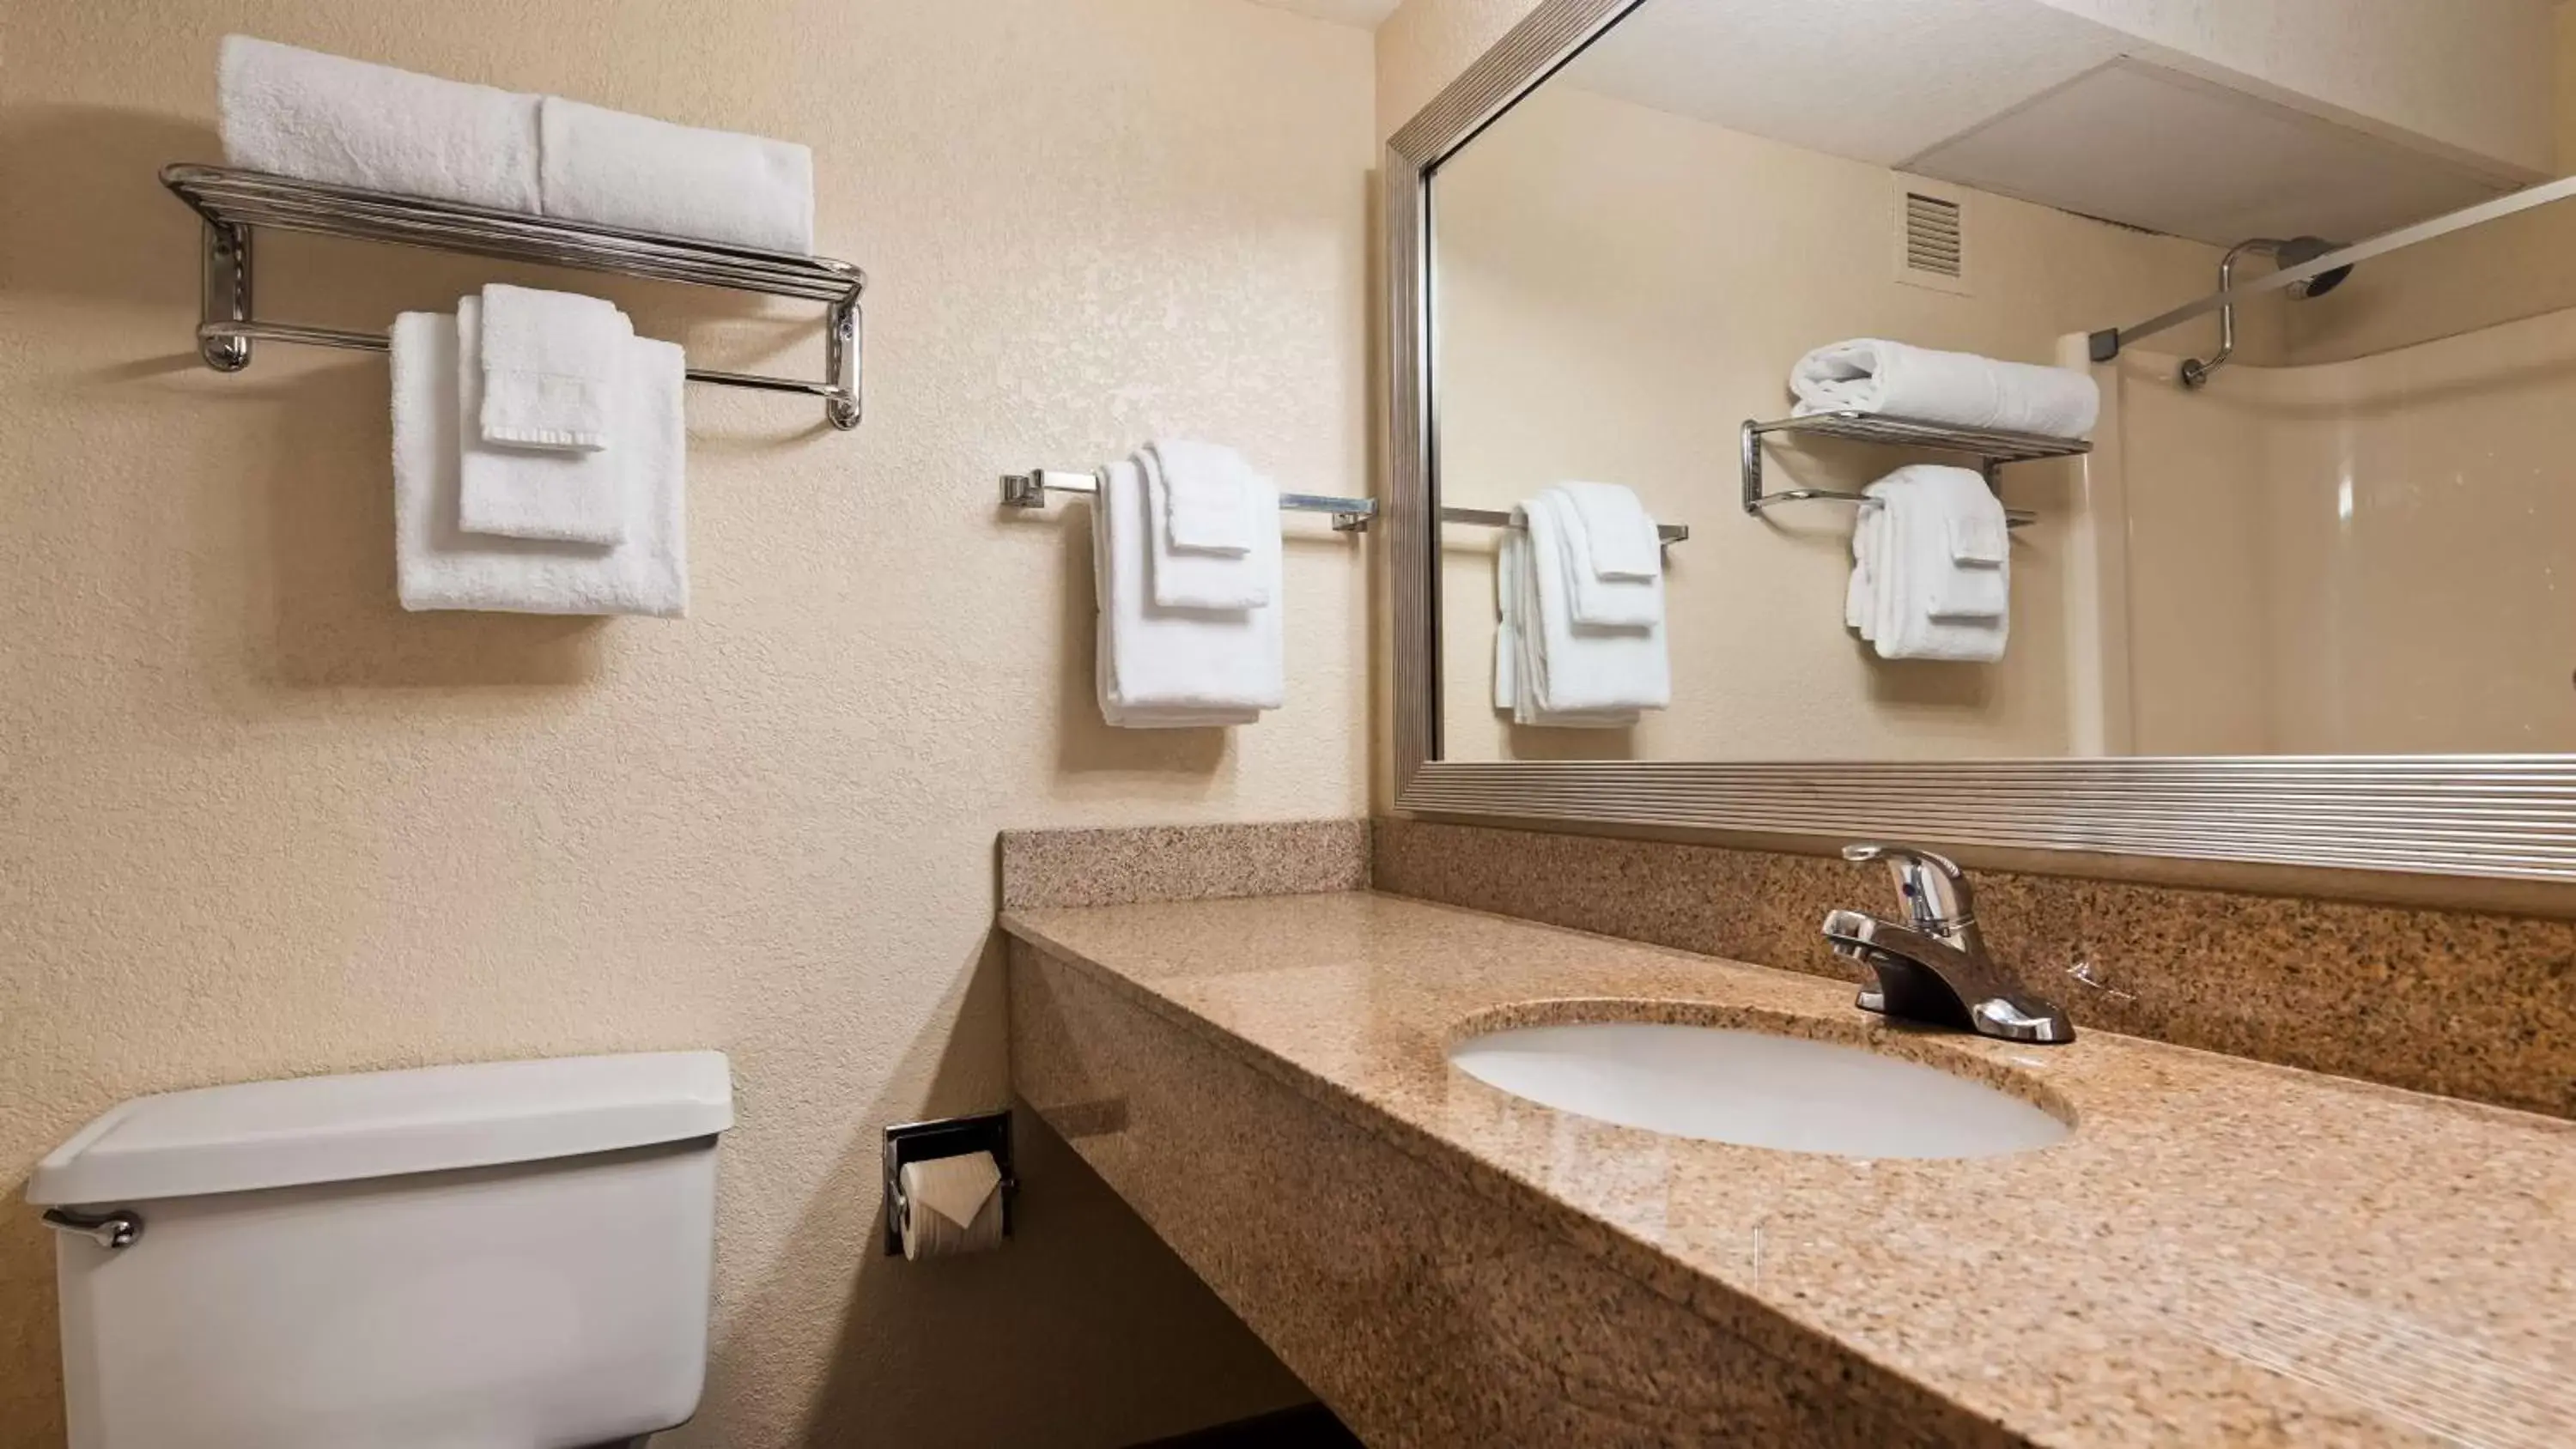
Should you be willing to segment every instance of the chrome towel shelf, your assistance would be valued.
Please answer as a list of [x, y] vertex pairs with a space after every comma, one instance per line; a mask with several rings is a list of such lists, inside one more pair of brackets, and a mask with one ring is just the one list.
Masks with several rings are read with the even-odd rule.
[[665, 236], [416, 197], [319, 184], [270, 174], [195, 164], [173, 164], [160, 171], [162, 183], [203, 219], [204, 249], [198, 351], [209, 367], [230, 373], [247, 367], [255, 339], [381, 352], [390, 345], [384, 334], [255, 320], [252, 314], [252, 229], [267, 228], [519, 260], [816, 301], [827, 304], [823, 380], [693, 368], [686, 372], [690, 381], [819, 397], [832, 427], [853, 430], [861, 421], [863, 271], [848, 262]]
[[[1035, 509], [1045, 507], [1048, 492], [1093, 496], [1099, 489], [1095, 473], [1060, 469], [1032, 469], [1027, 472], [1001, 475], [1001, 503], [1007, 507]], [[1281, 510], [1330, 513], [1335, 532], [1366, 533], [1378, 509], [1374, 499], [1282, 493], [1279, 498]], [[1442, 507], [1442, 521], [1496, 527], [1508, 527], [1512, 523], [1509, 511], [1462, 507]], [[1658, 526], [1659, 538], [1667, 545], [1689, 538], [1688, 525], [1666, 524]]]
[[[2090, 441], [2025, 433], [1963, 429], [1898, 418], [1846, 411], [1767, 421], [1745, 421], [1740, 434], [1743, 508], [1749, 514], [1758, 514], [1777, 503], [1827, 501], [1867, 504], [1873, 502], [1862, 493], [1802, 487], [1773, 494], [1765, 493], [1761, 439], [1774, 433], [1800, 433], [1973, 457], [1991, 487], [2001, 465], [2089, 454]], [[2006, 509], [2008, 526], [2021, 527], [2037, 520], [2029, 510]]]

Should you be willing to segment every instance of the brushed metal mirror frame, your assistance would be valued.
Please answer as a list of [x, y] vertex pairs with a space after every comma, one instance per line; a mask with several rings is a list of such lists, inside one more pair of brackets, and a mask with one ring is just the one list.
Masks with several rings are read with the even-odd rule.
[[1827, 851], [1852, 838], [1895, 836], [1941, 845], [1982, 861], [2062, 872], [2266, 887], [2292, 881], [2308, 892], [2575, 909], [2576, 755], [2507, 755], [2047, 758], [1910, 762], [1462, 762], [1441, 760], [1438, 484], [1434, 415], [1431, 179], [1439, 165], [1644, 0], [1544, 0], [1389, 140], [1383, 166], [1388, 450], [1384, 531], [1392, 622], [1394, 808], [1406, 815], [1662, 838], [1709, 839], [1793, 851]]

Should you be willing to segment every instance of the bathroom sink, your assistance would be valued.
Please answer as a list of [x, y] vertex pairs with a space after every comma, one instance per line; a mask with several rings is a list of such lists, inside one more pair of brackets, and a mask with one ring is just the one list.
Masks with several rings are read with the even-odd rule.
[[2062, 1140], [2072, 1130], [2065, 1122], [2019, 1097], [1942, 1070], [1855, 1047], [1747, 1030], [1636, 1022], [1594, 1022], [1509, 1029], [1465, 1038], [1448, 1055], [1460, 1070], [1503, 1091], [1565, 1112], [1672, 1136], [1855, 1158], [1969, 1158], [2029, 1151]]

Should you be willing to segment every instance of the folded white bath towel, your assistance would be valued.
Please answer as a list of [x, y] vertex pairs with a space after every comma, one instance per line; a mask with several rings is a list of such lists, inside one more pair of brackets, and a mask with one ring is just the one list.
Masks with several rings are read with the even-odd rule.
[[1498, 618], [1494, 666], [1494, 708], [1511, 715], [1516, 724], [1560, 728], [1626, 728], [1639, 722], [1641, 711], [1631, 708], [1559, 711], [1546, 708], [1536, 687], [1523, 687], [1523, 679], [1534, 675], [1524, 660], [1536, 643], [1530, 619], [1536, 607], [1530, 543], [1524, 529], [1514, 528], [1502, 532], [1496, 567]]
[[[488, 375], [485, 359], [489, 330], [480, 297], [461, 296], [456, 315], [459, 423], [458, 527], [470, 534], [600, 545], [623, 543], [629, 526], [626, 489], [631, 450], [575, 451], [521, 448], [487, 442], [478, 423], [486, 414]], [[622, 394], [636, 343], [630, 335], [620, 348], [616, 394]]]
[[[1575, 622], [1588, 625], [1644, 627], [1660, 624], [1664, 616], [1664, 588], [1661, 573], [1661, 552], [1653, 521], [1629, 491], [1609, 484], [1558, 484], [1543, 492], [1555, 502], [1554, 513], [1569, 545], [1555, 561], [1564, 571]], [[1602, 554], [1592, 541], [1596, 521], [1621, 537], [1610, 551], [1624, 572], [1613, 574], [1601, 573], [1598, 561]], [[1649, 543], [1642, 566], [1633, 557], [1638, 529]]]
[[611, 302], [579, 294], [488, 283], [481, 291], [481, 401], [477, 423], [482, 441], [516, 447], [592, 451], [609, 445], [610, 418], [633, 331], [628, 317]]
[[228, 165], [330, 184], [429, 197], [534, 214], [539, 206], [538, 97], [456, 82], [238, 35], [222, 41], [219, 62], [219, 113], [224, 154]]
[[1278, 531], [1256, 541], [1252, 552], [1270, 598], [1260, 607], [1231, 611], [1162, 608], [1150, 593], [1150, 506], [1142, 469], [1131, 460], [1103, 468], [1093, 511], [1094, 560], [1098, 608], [1096, 687], [1104, 717], [1112, 726], [1166, 728], [1250, 723], [1285, 701]]
[[560, 614], [685, 615], [688, 601], [685, 518], [685, 427], [681, 401], [684, 360], [678, 345], [637, 338], [628, 390], [637, 405], [619, 418], [620, 449], [629, 459], [626, 542], [608, 547], [467, 534], [459, 524], [460, 448], [467, 420], [461, 401], [456, 318], [447, 314], [405, 313], [397, 317], [391, 340], [396, 563], [400, 603], [410, 610], [487, 610]]
[[[1216, 551], [1178, 546], [1171, 532], [1168, 486], [1154, 448], [1139, 449], [1132, 461], [1142, 471], [1147, 493], [1152, 602], [1164, 608], [1240, 610], [1269, 604], [1269, 572], [1263, 566], [1263, 555], [1255, 551]], [[1268, 480], [1254, 475], [1244, 485], [1246, 496], [1238, 507], [1257, 510], [1276, 538], [1279, 526], [1277, 492]]]
[[1968, 532], [1978, 532], [1989, 517], [1998, 528], [2003, 524], [2001, 506], [1978, 474], [1964, 469], [1919, 466], [1899, 470], [1864, 490], [1876, 503], [1865, 511], [1855, 554], [1867, 557], [1867, 621], [1859, 629], [1881, 658], [1991, 663], [2002, 659], [2009, 639], [2008, 562], [1959, 561], [1954, 553], [1955, 521], [1968, 520]]
[[1582, 547], [1566, 526], [1573, 510], [1559, 495], [1543, 492], [1514, 511], [1527, 530], [1526, 545], [1517, 551], [1520, 573], [1516, 697], [1522, 722], [1544, 724], [1599, 724], [1624, 712], [1664, 708], [1670, 703], [1670, 677], [1662, 622], [1645, 627], [1583, 624], [1575, 619], [1566, 550]]
[[1259, 476], [1235, 450], [1224, 445], [1176, 439], [1156, 439], [1142, 450], [1153, 455], [1164, 484], [1164, 523], [1173, 546], [1188, 550], [1241, 555], [1250, 551], [1263, 531], [1277, 531], [1275, 489], [1266, 510], [1255, 508], [1250, 487]]
[[1878, 338], [1840, 341], [1808, 352], [1793, 368], [1790, 381], [1798, 416], [1848, 410], [1963, 428], [2006, 431], [2075, 438], [2089, 434], [2099, 415], [2099, 390], [2089, 375], [2067, 369], [2001, 361], [1971, 354], [1927, 349]]
[[540, 109], [540, 192], [543, 214], [656, 234], [699, 239], [802, 255], [812, 253], [814, 208], [812, 154], [804, 145], [755, 136], [683, 126], [547, 95]]

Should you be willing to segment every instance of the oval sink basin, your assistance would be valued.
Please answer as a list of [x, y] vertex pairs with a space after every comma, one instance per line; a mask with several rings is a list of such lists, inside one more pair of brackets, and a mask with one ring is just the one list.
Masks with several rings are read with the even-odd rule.
[[1448, 1054], [1457, 1068], [1500, 1090], [1562, 1111], [1672, 1136], [1855, 1158], [1967, 1158], [2022, 1152], [2050, 1145], [2070, 1135], [2069, 1124], [2019, 1097], [1934, 1068], [1854, 1047], [1752, 1031], [1654, 1023], [1596, 1022], [1511, 1029], [1463, 1039]]

